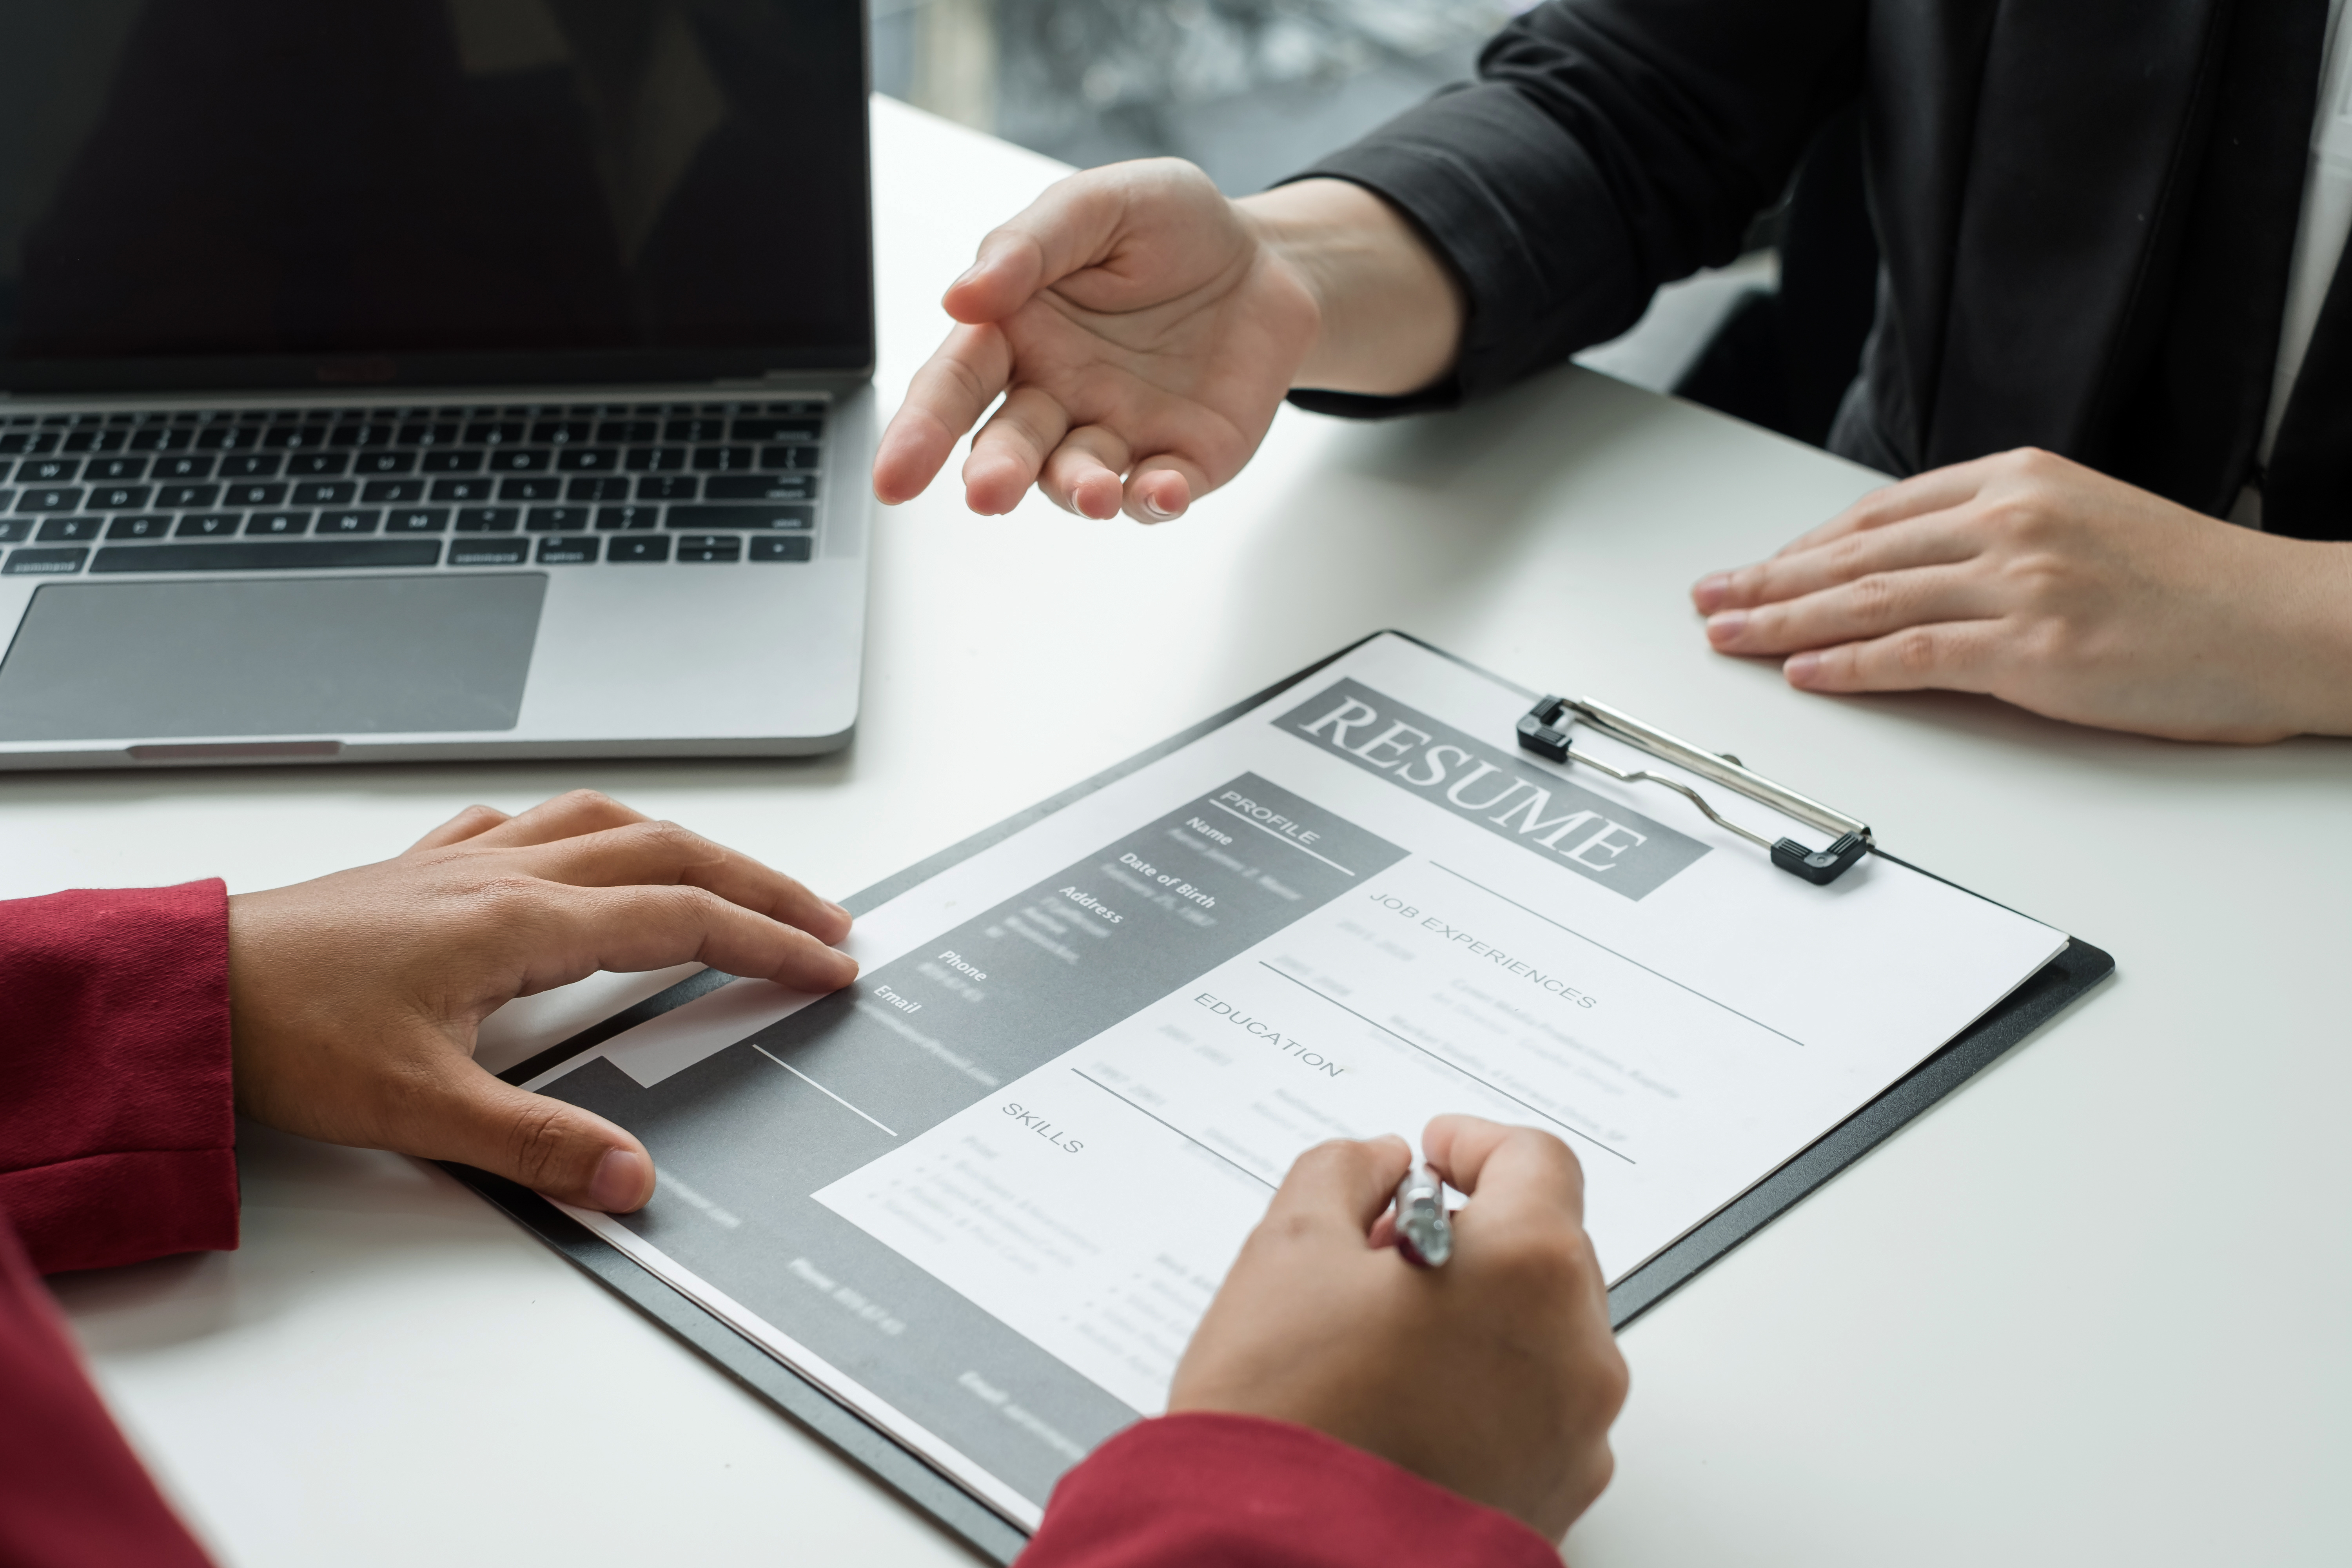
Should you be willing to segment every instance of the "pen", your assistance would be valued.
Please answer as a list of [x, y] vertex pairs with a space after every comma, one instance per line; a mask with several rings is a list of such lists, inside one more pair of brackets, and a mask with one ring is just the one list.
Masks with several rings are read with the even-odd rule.
[[1443, 1203], [1443, 1185], [1436, 1174], [1426, 1166], [1415, 1165], [1404, 1176], [1395, 1194], [1396, 1228], [1400, 1250], [1410, 1263], [1427, 1268], [1442, 1267], [1450, 1258], [1453, 1246], [1452, 1227]]

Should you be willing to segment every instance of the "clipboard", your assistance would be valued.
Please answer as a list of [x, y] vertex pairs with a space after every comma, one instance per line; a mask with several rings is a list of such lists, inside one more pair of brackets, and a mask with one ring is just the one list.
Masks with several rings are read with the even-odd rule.
[[[1866, 825], [1749, 771], [1736, 758], [1707, 752], [1596, 701], [1534, 694], [1408, 634], [1375, 632], [1168, 739], [844, 900], [860, 917], [951, 867], [1236, 720], [1382, 635], [1395, 636], [1534, 700], [1517, 737], [1522, 748], [1556, 761], [1592, 764], [1622, 782], [1650, 782], [1685, 796], [1712, 821], [1764, 849], [1780, 868], [1810, 882], [1829, 883], [1866, 853], [1935, 877], [1879, 847]], [[1010, 1564], [1028, 1537], [940, 1471], [537, 1194], [474, 1168], [444, 1162], [443, 1168], [730, 1378], [894, 1490], [983, 1560]], [[1612, 1326], [1621, 1330], [2020, 1043], [2114, 971], [2112, 955], [2070, 935], [2067, 946], [1991, 1009], [1900, 1079], [1730, 1203], [1620, 1280], [1609, 1292]], [[1835, 837], [1826, 847], [1766, 838], [1719, 815], [1717, 805], [1678, 783], [1611, 767], [1572, 750], [1579, 721]], [[573, 1036], [499, 1075], [517, 1085], [723, 985], [734, 977], [708, 969]]]

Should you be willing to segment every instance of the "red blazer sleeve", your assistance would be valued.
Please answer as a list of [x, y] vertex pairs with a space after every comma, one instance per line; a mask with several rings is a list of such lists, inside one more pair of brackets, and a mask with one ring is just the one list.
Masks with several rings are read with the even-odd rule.
[[1402, 1563], [1428, 1568], [1561, 1568], [1558, 1550], [1524, 1525], [1367, 1453], [1307, 1428], [1236, 1415], [1186, 1414], [1143, 1421], [1111, 1439], [1061, 1479], [1033, 1542], [1020, 1558], [1021, 1568], [1171, 1568], [1212, 1563], [1221, 1568], [1366, 1568]]
[[72, 891], [0, 903], [0, 1205], [40, 1272], [106, 1267], [177, 1252], [235, 1247], [237, 1218], [226, 971], [226, 900], [223, 883], [213, 879], [159, 889]]
[[0, 1218], [0, 1562], [17, 1568], [204, 1568], [207, 1559], [162, 1499], [90, 1387], [53, 1304], [5, 1224]]

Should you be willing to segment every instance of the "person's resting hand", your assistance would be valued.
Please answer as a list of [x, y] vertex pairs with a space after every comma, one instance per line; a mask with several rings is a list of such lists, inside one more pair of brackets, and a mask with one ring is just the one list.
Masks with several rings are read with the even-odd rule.
[[1254, 1415], [1313, 1427], [1518, 1519], [1555, 1541], [1604, 1489], [1613, 1468], [1606, 1434], [1627, 1393], [1627, 1373], [1611, 1332], [1604, 1281], [1581, 1221], [1582, 1172], [1570, 1150], [1549, 1134], [1462, 1116], [1439, 1116], [1423, 1134], [1429, 1163], [1470, 1201], [1454, 1215], [1454, 1254], [1441, 1269], [1417, 1268], [1393, 1248], [1391, 1203], [1412, 1156], [1401, 1139], [1324, 1143], [1300, 1157], [1203, 1318], [1174, 1376], [1169, 1408]]
[[2023, 449], [1928, 472], [1874, 492], [1764, 563], [1704, 577], [1692, 590], [1714, 647], [1725, 653], [1783, 657], [1786, 679], [1810, 691], [1854, 692], [1939, 688], [1987, 693], [2055, 719], [2185, 740], [2266, 742], [2302, 732], [2352, 734], [2352, 545], [2268, 536], [2200, 514], [2051, 454]]
[[269, 891], [236, 895], [228, 902], [233, 1080], [238, 1110], [257, 1121], [317, 1139], [466, 1163], [583, 1207], [631, 1212], [652, 1196], [655, 1169], [641, 1142], [601, 1116], [503, 1084], [471, 1059], [479, 1022], [507, 1001], [570, 983], [602, 969], [639, 972], [692, 961], [808, 992], [831, 992], [855, 978], [856, 963], [828, 945], [847, 935], [851, 917], [792, 879], [667, 822], [654, 821], [585, 790], [559, 797], [514, 817], [472, 806], [395, 858]]
[[961, 325], [917, 374], [881, 441], [873, 470], [877, 498], [896, 505], [926, 489], [956, 444], [1002, 393], [1005, 401], [976, 437], [963, 471], [968, 505], [983, 515], [1011, 511], [1034, 482], [1058, 505], [1090, 517], [1167, 521], [1234, 476], [1257, 448], [1286, 390], [1295, 384], [1373, 393], [1412, 391], [1441, 375], [1454, 357], [1462, 312], [1454, 282], [1406, 221], [1377, 195], [1341, 181], [1310, 179], [1235, 203], [1191, 163], [1163, 159], [1111, 165], [1066, 178], [982, 243], [977, 262], [947, 290], [943, 306]]

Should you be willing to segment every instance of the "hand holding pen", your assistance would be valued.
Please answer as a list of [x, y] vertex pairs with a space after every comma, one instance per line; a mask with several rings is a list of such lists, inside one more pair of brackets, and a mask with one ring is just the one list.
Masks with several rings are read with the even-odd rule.
[[[1571, 1151], [1549, 1134], [1461, 1115], [1433, 1119], [1422, 1137], [1430, 1169], [1413, 1172], [1412, 1152], [1401, 1139], [1327, 1142], [1299, 1157], [1204, 1317], [1174, 1377], [1170, 1409], [1234, 1412], [1310, 1426], [1515, 1516], [1555, 1540], [1599, 1493], [1612, 1469], [1606, 1432], [1623, 1399], [1627, 1377], [1609, 1327], [1605, 1286], [1581, 1221], [1581, 1171]], [[1431, 1257], [1443, 1182], [1469, 1196], [1453, 1215], [1444, 1267], [1414, 1266], [1391, 1240], [1422, 1227], [1414, 1247]]]

